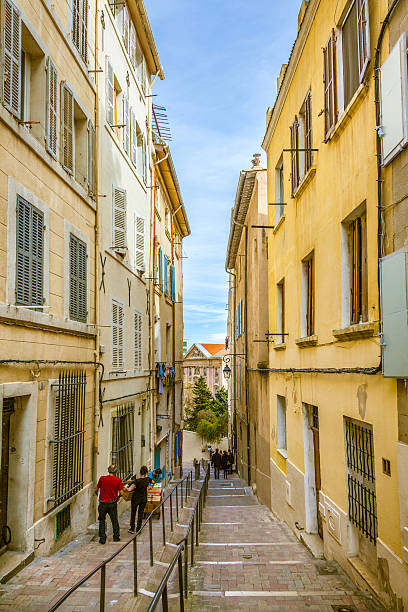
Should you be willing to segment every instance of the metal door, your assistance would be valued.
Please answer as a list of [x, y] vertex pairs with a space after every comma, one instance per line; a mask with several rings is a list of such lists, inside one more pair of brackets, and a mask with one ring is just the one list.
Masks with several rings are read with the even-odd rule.
[[320, 453], [319, 434], [319, 428], [318, 407], [312, 405], [312, 424], [311, 428], [313, 435], [314, 468], [315, 474], [315, 486], [316, 508], [318, 531], [319, 536], [323, 538], [323, 534], [322, 519], [319, 510], [319, 495], [321, 487]]
[[7, 523], [8, 489], [9, 459], [10, 450], [9, 446], [10, 438], [10, 421], [14, 412], [14, 398], [3, 400], [2, 423], [1, 461], [0, 499], [0, 552], [4, 552], [5, 548], [11, 541], [11, 533]]

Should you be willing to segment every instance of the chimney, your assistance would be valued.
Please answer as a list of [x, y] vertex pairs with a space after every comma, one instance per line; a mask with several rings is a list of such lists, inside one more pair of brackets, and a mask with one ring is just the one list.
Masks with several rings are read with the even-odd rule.
[[257, 153], [255, 154], [253, 154], [252, 165], [252, 169], [256, 169], [261, 167], [260, 164], [260, 160], [261, 154]]

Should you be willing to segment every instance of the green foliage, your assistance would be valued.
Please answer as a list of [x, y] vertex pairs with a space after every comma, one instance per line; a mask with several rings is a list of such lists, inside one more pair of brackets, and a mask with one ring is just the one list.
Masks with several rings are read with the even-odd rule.
[[193, 393], [193, 406], [186, 409], [185, 428], [196, 432], [205, 442], [210, 443], [218, 441], [228, 433], [228, 392], [223, 388], [218, 389], [213, 397], [207, 386], [204, 378], [200, 377], [194, 384]]
[[185, 409], [185, 429], [192, 431], [197, 431], [198, 421], [198, 413], [201, 411], [211, 410], [213, 400], [213, 396], [208, 388], [204, 377], [200, 377], [195, 381], [192, 393], [193, 397], [192, 406]]
[[220, 417], [228, 412], [228, 391], [222, 387], [216, 391], [215, 396], [213, 400], [212, 409], [217, 416]]

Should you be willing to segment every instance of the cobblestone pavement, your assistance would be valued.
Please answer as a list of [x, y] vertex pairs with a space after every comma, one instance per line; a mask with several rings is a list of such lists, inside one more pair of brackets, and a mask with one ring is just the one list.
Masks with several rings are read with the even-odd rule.
[[[97, 535], [83, 534], [50, 557], [38, 557], [30, 564], [5, 584], [0, 584], [0, 611], [19, 612], [47, 612], [50, 606], [69, 588], [88, 573], [104, 559], [112, 554], [132, 536], [128, 532], [130, 512], [126, 511], [120, 518], [121, 534], [121, 543], [113, 543], [110, 520], [108, 518], [108, 542], [103, 546], [99, 544]], [[120, 611], [129, 611], [134, 609], [137, 602], [133, 595], [133, 575], [132, 544], [106, 566], [106, 609], [114, 609]], [[72, 594], [58, 610], [76, 612], [99, 610], [99, 597], [100, 571]], [[143, 590], [150, 584], [152, 571], [149, 560], [149, 535], [147, 525], [138, 540], [138, 586], [141, 594], [138, 599], [144, 599]], [[162, 521], [152, 520], [155, 564], [153, 574], [160, 576], [166, 569], [163, 556], [174, 552], [174, 548], [163, 547], [162, 532]], [[184, 534], [182, 528], [175, 525], [174, 533], [170, 533], [169, 525], [170, 521], [168, 503], [166, 503], [166, 540], [181, 539]], [[185, 523], [190, 513], [188, 509], [180, 510], [180, 523]], [[191, 504], [191, 499], [187, 498], [187, 505]], [[175, 504], [173, 500], [173, 510], [175, 515]], [[121, 504], [127, 503], [122, 500]]]
[[[355, 586], [335, 562], [315, 559], [284, 523], [275, 520], [266, 507], [258, 504], [257, 500], [244, 486], [244, 481], [232, 477], [228, 482], [211, 479], [207, 503], [203, 516], [199, 546], [196, 550], [196, 564], [190, 571], [189, 588], [190, 594], [186, 606], [187, 610], [232, 610], [325, 611], [343, 610], [379, 612], [385, 609], [368, 594], [361, 591]], [[170, 599], [170, 610], [179, 610], [175, 599]]]

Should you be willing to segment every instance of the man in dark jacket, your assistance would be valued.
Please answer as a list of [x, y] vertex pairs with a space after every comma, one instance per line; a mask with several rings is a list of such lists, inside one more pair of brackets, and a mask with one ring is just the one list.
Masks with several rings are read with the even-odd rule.
[[225, 451], [224, 451], [221, 457], [221, 466], [223, 470], [224, 474], [224, 479], [227, 479], [228, 472], [229, 466], [229, 456], [227, 452]]
[[215, 479], [219, 479], [220, 470], [221, 466], [221, 457], [217, 448], [215, 452], [212, 457], [212, 461], [214, 469], [214, 477]]
[[137, 521], [136, 533], [140, 530], [142, 524], [144, 508], [145, 508], [147, 501], [147, 489], [149, 485], [153, 483], [153, 479], [148, 476], [148, 469], [145, 465], [140, 468], [140, 477], [133, 476], [130, 486], [128, 487], [129, 491], [134, 491], [131, 500], [131, 512], [129, 533], [135, 533], [135, 525], [136, 511], [138, 516]]

